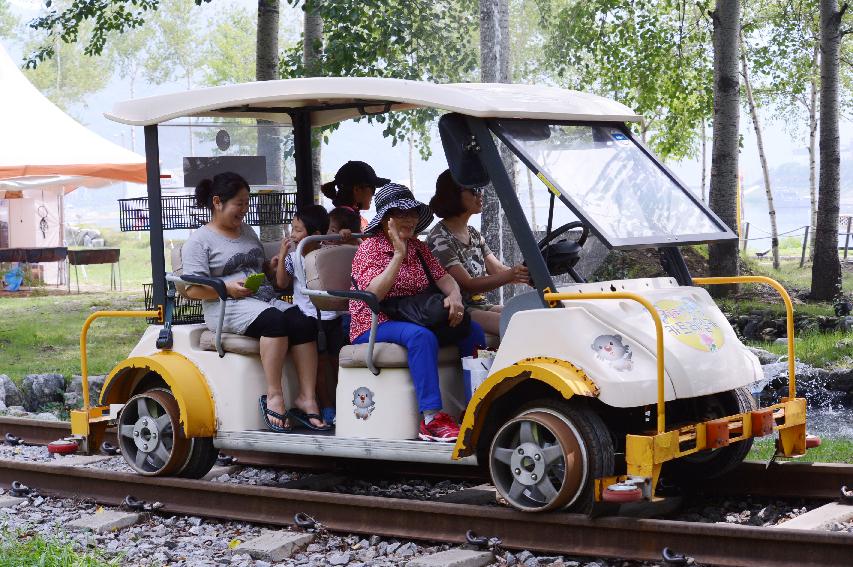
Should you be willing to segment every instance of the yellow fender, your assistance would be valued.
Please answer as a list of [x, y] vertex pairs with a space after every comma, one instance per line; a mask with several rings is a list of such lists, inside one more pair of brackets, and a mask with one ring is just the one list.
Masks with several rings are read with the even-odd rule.
[[496, 372], [487, 378], [474, 392], [466, 410], [463, 422], [460, 427], [460, 433], [455, 445], [452, 458], [457, 459], [473, 454], [486, 416], [492, 403], [523, 381], [531, 379], [546, 383], [567, 399], [577, 395], [598, 397], [599, 389], [583, 370], [568, 362], [553, 358], [535, 357], [525, 359]]
[[151, 355], [128, 358], [115, 367], [106, 379], [102, 389], [100, 403], [104, 406], [113, 403], [126, 403], [130, 397], [133, 386], [149, 371], [156, 373], [166, 382], [178, 404], [181, 424], [187, 437], [212, 437], [215, 433], [215, 414], [213, 398], [204, 376], [194, 363], [182, 355], [172, 351], [162, 351]]

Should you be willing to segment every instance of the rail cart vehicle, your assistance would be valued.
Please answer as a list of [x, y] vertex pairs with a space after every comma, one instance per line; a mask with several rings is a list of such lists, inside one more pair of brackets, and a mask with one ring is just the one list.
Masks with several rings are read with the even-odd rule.
[[[584, 93], [534, 85], [438, 84], [379, 78], [308, 78], [220, 86], [117, 103], [107, 117], [120, 123], [144, 127], [148, 197], [122, 202], [122, 228], [150, 231], [152, 280], [146, 311], [94, 313], [85, 323], [81, 338], [84, 408], [72, 413], [72, 430], [85, 452], [97, 449], [107, 426], [116, 424], [123, 458], [141, 475], [199, 478], [210, 470], [220, 449], [343, 458], [474, 465], [486, 467], [500, 496], [511, 506], [524, 511], [568, 510], [590, 512], [596, 504], [659, 500], [659, 477], [700, 482], [729, 472], [745, 458], [755, 437], [775, 435], [778, 456], [798, 456], [807, 451], [806, 400], [796, 397], [793, 341], [789, 341], [789, 397], [757, 409], [749, 387], [764, 377], [758, 360], [743, 344], [703, 286], [751, 282], [767, 283], [778, 291], [787, 309], [788, 337], [793, 337], [792, 304], [782, 285], [762, 277], [691, 278], [679, 246], [736, 240], [737, 236], [634, 136], [629, 126], [642, 118], [618, 102]], [[340, 352], [336, 427], [332, 432], [280, 434], [268, 431], [257, 408], [265, 387], [256, 339], [211, 330], [189, 315], [192, 305], [180, 295], [180, 284], [204, 284], [218, 291], [222, 310], [229, 307], [222, 281], [180, 275], [174, 250], [171, 274], [166, 272], [164, 230], [203, 225], [205, 211], [188, 206], [192, 197], [163, 195], [160, 164], [168, 161], [164, 133], [178, 121], [192, 119], [196, 136], [202, 124], [220, 125], [213, 156], [183, 158], [186, 186], [191, 188], [192, 165], [200, 163], [207, 173], [242, 167], [253, 188], [248, 222], [255, 225], [288, 223], [295, 207], [313, 203], [312, 129], [353, 119], [392, 120], [397, 112], [420, 109], [440, 113], [439, 134], [452, 177], [465, 186], [493, 186], [528, 269], [532, 286], [505, 304], [495, 358], [488, 377], [467, 397], [456, 347], [442, 348], [438, 361], [444, 407], [462, 419], [456, 444], [416, 441], [419, 413], [403, 347], [375, 342], [346, 347]], [[108, 374], [96, 404], [89, 402], [85, 335], [95, 317], [148, 317], [152, 322], [130, 355]], [[367, 302], [374, 311], [371, 338], [376, 332], [376, 297], [349, 288], [353, 246], [321, 247], [304, 259], [311, 297], [322, 309], [345, 309], [349, 298]], [[656, 249], [667, 277], [588, 282], [575, 269], [590, 236], [612, 250]], [[270, 190], [263, 159], [228, 147], [229, 123], [279, 128], [295, 162], [295, 191]], [[547, 212], [547, 230], [538, 242], [499, 153], [502, 145], [510, 149], [543, 191], [536, 203]], [[296, 380], [289, 363], [282, 374], [286, 399], [293, 399]]]

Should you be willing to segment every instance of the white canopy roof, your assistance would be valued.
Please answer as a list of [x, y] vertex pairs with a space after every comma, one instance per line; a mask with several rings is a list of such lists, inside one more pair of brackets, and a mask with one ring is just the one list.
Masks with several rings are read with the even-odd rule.
[[97, 187], [120, 181], [145, 182], [145, 161], [143, 157], [105, 139], [84, 127], [53, 104], [28, 81], [4, 49], [0, 46], [0, 121], [3, 134], [0, 138], [0, 193], [38, 188], [48, 188], [69, 190], [80, 186]]
[[[332, 124], [368, 113], [421, 108], [434, 108], [478, 117], [562, 120], [588, 120], [622, 122], [639, 122], [642, 118], [622, 104], [596, 95], [552, 87], [531, 85], [475, 83], [443, 84], [384, 78], [302, 78], [227, 85], [137, 99], [118, 103], [105, 116], [111, 120], [132, 125], [151, 125], [182, 117], [237, 117], [262, 119], [289, 124], [291, 119], [283, 109], [308, 107], [317, 108], [312, 114], [312, 125], [317, 126]], [[360, 108], [340, 108], [340, 105], [356, 105], [364, 103]]]

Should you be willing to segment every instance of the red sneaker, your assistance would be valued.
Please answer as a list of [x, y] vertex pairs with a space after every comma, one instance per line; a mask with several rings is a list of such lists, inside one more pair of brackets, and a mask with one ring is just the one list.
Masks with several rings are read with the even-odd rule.
[[442, 442], [456, 442], [460, 430], [459, 426], [452, 417], [444, 412], [438, 412], [428, 424], [422, 419], [419, 430], [419, 437], [421, 440]]

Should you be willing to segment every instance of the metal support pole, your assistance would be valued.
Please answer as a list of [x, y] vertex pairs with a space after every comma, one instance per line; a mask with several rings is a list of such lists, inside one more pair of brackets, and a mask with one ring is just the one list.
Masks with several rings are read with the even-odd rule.
[[799, 265], [801, 269], [804, 265], [806, 256], [808, 239], [809, 237], [809, 232], [810, 226], [804, 226], [805, 230], [802, 247], [801, 260]]
[[163, 231], [161, 182], [160, 177], [158, 125], [149, 125], [144, 127], [147, 185], [150, 231], [150, 253], [151, 263], [153, 308], [156, 309], [160, 306], [165, 306], [165, 261]]
[[746, 253], [747, 249], [750, 224], [751, 223], [747, 222], [746, 221], [745, 226], [743, 238], [743, 252]]
[[[480, 148], [479, 157], [489, 177], [524, 258], [526, 262], [534, 285], [539, 292], [556, 291], [555, 285], [519, 202], [506, 169], [501, 159], [491, 133], [484, 120], [466, 116], [466, 121]], [[543, 298], [543, 307], [547, 305]]]
[[293, 127], [295, 172], [297, 188], [296, 201], [297, 211], [314, 204], [314, 189], [311, 144], [312, 144], [311, 119], [310, 112], [294, 112], [290, 114]]

